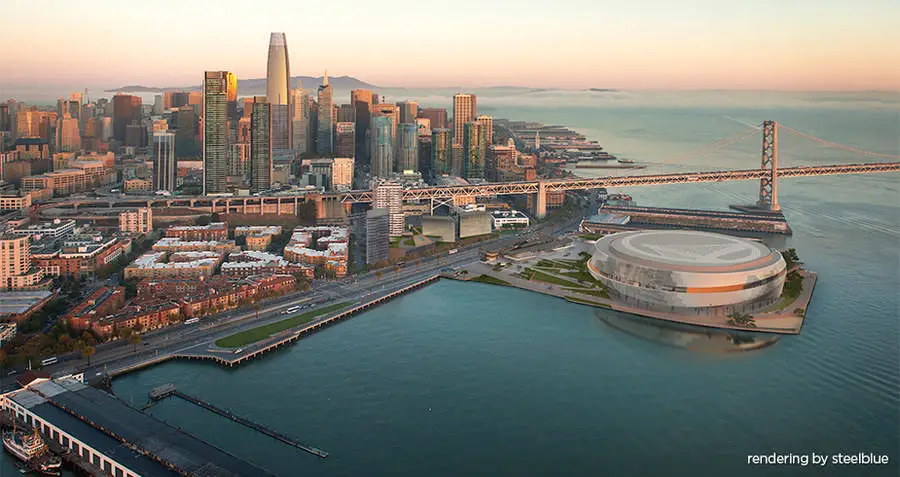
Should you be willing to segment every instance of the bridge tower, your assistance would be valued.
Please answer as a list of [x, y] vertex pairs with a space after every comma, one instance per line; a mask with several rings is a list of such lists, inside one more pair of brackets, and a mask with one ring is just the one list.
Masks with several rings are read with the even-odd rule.
[[776, 121], [770, 120], [766, 120], [763, 124], [761, 169], [769, 169], [771, 173], [760, 180], [759, 201], [758, 199], [757, 207], [771, 211], [776, 211], [780, 210], [777, 196], [778, 189], [777, 185], [778, 175], [778, 145], [777, 140], [778, 126]]

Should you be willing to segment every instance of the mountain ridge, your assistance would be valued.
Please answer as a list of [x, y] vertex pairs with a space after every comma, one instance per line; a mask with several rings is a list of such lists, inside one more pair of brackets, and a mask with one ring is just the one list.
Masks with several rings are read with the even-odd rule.
[[[142, 85], [128, 85], [117, 88], [103, 90], [106, 92], [147, 92], [160, 93], [172, 91], [199, 91], [202, 87], [199, 85], [176, 87], [157, 87]], [[335, 89], [365, 89], [376, 88], [376, 86], [353, 77], [349, 76], [329, 76], [329, 84]], [[295, 87], [299, 80], [304, 89], [315, 89], [323, 83], [323, 77], [299, 76], [293, 76], [290, 80], [291, 87]], [[250, 79], [238, 79], [238, 92], [240, 93], [242, 89], [257, 90], [265, 90], [266, 78], [252, 78]]]

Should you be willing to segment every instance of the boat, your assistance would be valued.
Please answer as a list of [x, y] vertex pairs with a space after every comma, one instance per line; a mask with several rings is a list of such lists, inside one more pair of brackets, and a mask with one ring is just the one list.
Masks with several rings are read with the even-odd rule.
[[623, 158], [621, 158], [616, 161], [623, 164], [634, 164], [635, 162], [634, 160]]
[[4, 430], [2, 438], [4, 448], [22, 462], [27, 464], [31, 470], [38, 472], [44, 475], [55, 476], [61, 475], [61, 459], [51, 453], [35, 428], [31, 434], [14, 427], [10, 430]]

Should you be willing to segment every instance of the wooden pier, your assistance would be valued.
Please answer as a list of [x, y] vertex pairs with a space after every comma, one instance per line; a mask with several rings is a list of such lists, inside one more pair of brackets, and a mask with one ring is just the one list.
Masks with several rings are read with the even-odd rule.
[[177, 397], [189, 402], [258, 432], [289, 445], [321, 458], [326, 458], [328, 453], [320, 449], [303, 444], [290, 437], [268, 428], [261, 424], [256, 423], [205, 401], [177, 390], [173, 384], [168, 384], [157, 387], [150, 391], [149, 396], [151, 402], [145, 408], [150, 406], [154, 402], [164, 399], [171, 396]]

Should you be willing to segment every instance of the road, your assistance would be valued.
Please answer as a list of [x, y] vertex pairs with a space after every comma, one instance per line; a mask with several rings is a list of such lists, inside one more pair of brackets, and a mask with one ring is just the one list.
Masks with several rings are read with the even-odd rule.
[[[544, 221], [525, 231], [458, 248], [455, 254], [444, 253], [405, 264], [397, 269], [393, 267], [328, 281], [312, 281], [310, 291], [289, 294], [261, 302], [259, 310], [240, 308], [209, 316], [192, 325], [178, 324], [142, 334], [143, 343], [135, 347], [121, 340], [98, 344], [89, 366], [77, 351], [58, 357], [59, 363], [43, 369], [52, 374], [67, 373], [86, 368], [86, 379], [105, 369], [111, 373], [155, 357], [183, 352], [192, 348], [204, 349], [219, 338], [283, 319], [282, 311], [295, 305], [306, 305], [305, 311], [311, 311], [324, 304], [343, 301], [357, 301], [393, 291], [438, 273], [444, 268], [455, 267], [481, 259], [481, 250], [509, 248], [524, 240], [534, 241], [547, 239], [571, 230], [580, 222], [581, 216], [576, 216], [559, 224], [559, 220]], [[14, 387], [15, 375], [0, 377], [0, 392]]]

